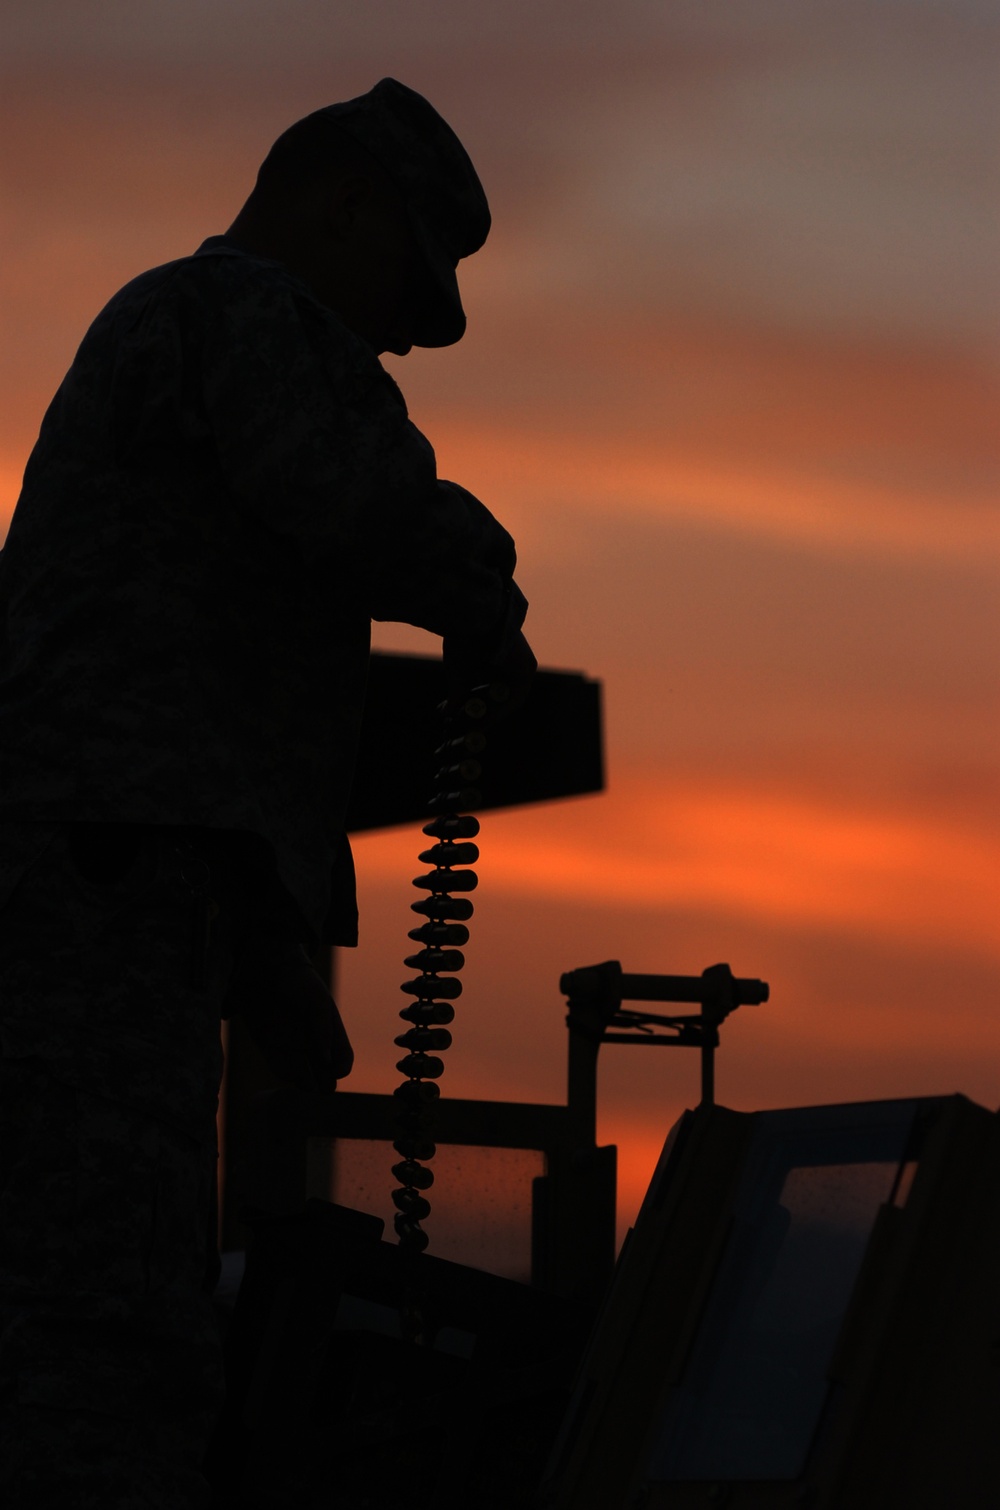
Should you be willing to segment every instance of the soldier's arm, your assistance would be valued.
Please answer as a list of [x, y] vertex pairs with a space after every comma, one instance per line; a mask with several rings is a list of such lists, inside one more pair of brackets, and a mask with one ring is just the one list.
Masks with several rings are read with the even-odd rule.
[[433, 449], [409, 419], [401, 394], [370, 349], [292, 280], [265, 277], [242, 285], [223, 306], [210, 312], [204, 352], [204, 390], [214, 437], [227, 483], [239, 506], [262, 518], [271, 530], [293, 537], [312, 559], [349, 581], [372, 617], [412, 623], [454, 641], [482, 647], [482, 658], [498, 655], [517, 641], [526, 605], [513, 583], [514, 543], [485, 507], [463, 488], [438, 480]]

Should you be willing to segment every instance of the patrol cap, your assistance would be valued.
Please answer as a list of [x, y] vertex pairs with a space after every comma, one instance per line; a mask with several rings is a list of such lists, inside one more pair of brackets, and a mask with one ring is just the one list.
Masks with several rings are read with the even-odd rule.
[[388, 76], [362, 96], [329, 106], [313, 113], [334, 123], [371, 154], [397, 186], [403, 196], [427, 272], [426, 292], [414, 323], [414, 344], [430, 347], [448, 346], [461, 338], [467, 325], [456, 274], [457, 262], [477, 251], [484, 244], [492, 222], [486, 196], [469, 155], [452, 129], [423, 96]]

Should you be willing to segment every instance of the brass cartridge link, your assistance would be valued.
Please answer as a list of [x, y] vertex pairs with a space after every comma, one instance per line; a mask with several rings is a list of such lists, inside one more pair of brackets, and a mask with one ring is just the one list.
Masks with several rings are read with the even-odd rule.
[[436, 1102], [440, 1096], [439, 1087], [432, 1081], [409, 1080], [396, 1088], [393, 1094], [405, 1107], [416, 1110], [426, 1108], [429, 1103]]
[[460, 946], [466, 944], [469, 938], [469, 930], [461, 924], [429, 922], [409, 931], [408, 938], [429, 946], [455, 945]]
[[394, 1041], [398, 1047], [410, 1050], [433, 1050], [441, 1052], [445, 1051], [452, 1045], [452, 1037], [446, 1028], [415, 1026], [397, 1036]]
[[392, 1191], [392, 1199], [398, 1210], [404, 1215], [416, 1221], [424, 1220], [430, 1213], [430, 1203], [423, 1197], [410, 1188], [403, 1188]]
[[459, 762], [441, 767], [436, 774], [436, 779], [440, 781], [460, 781], [464, 783], [470, 783], [477, 782], [482, 775], [482, 764], [478, 761], [470, 757]]
[[438, 997], [448, 1000], [456, 1000], [462, 993], [463, 988], [460, 980], [452, 977], [440, 977], [424, 975], [402, 984], [399, 990], [425, 1000], [431, 1000]]
[[464, 754], [473, 755], [480, 755], [487, 748], [487, 738], [483, 730], [475, 729], [454, 738], [445, 741], [435, 749], [435, 756], [442, 759], [446, 759]]
[[454, 1008], [447, 1002], [420, 1000], [399, 1011], [400, 1018], [418, 1025], [449, 1025], [454, 1021], [455, 1013]]
[[429, 865], [447, 867], [474, 864], [479, 858], [479, 849], [473, 842], [455, 842], [451, 840], [446, 840], [436, 844], [419, 855], [421, 862]]
[[439, 816], [423, 826], [422, 832], [429, 837], [441, 839], [460, 839], [475, 838], [480, 831], [479, 820], [472, 814], [459, 815], [452, 813]]
[[422, 1161], [426, 1162], [434, 1158], [436, 1151], [436, 1145], [431, 1139], [420, 1136], [416, 1133], [403, 1133], [393, 1143], [394, 1150], [402, 1156], [407, 1162]]
[[421, 1190], [429, 1189], [434, 1184], [434, 1175], [432, 1171], [425, 1169], [418, 1163], [410, 1158], [393, 1166], [391, 1171], [394, 1176], [402, 1185]]
[[467, 787], [459, 790], [439, 791], [433, 797], [429, 805], [432, 809], [443, 810], [447, 812], [453, 812], [457, 809], [479, 807], [482, 802], [482, 792], [476, 787]]
[[428, 947], [418, 953], [407, 957], [404, 962], [408, 967], [429, 973], [444, 972], [458, 972], [464, 967], [465, 956], [459, 950], [445, 950]]
[[438, 894], [410, 904], [412, 911], [436, 921], [449, 919], [465, 922], [473, 916], [474, 908], [472, 902], [465, 898], [454, 898], [445, 894]]
[[466, 892], [474, 890], [478, 884], [478, 877], [475, 871], [467, 870], [452, 871], [441, 869], [432, 871], [422, 876], [413, 879], [412, 883], [415, 887], [430, 891], [436, 894], [445, 894], [453, 891]]
[[411, 1077], [415, 1080], [435, 1080], [440, 1077], [444, 1069], [444, 1062], [438, 1057], [417, 1052], [412, 1052], [405, 1058], [397, 1062], [396, 1068], [400, 1073]]

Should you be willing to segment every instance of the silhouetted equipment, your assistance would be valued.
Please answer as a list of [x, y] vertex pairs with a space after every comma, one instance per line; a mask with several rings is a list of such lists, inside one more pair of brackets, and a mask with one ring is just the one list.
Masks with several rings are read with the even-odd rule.
[[[577, 1060], [596, 1052], [601, 1043], [624, 1043], [663, 1046], [696, 1047], [701, 1051], [702, 1103], [711, 1104], [714, 1099], [714, 1055], [719, 1043], [719, 1027], [726, 1017], [742, 1005], [766, 1003], [770, 989], [765, 981], [735, 978], [726, 963], [710, 966], [698, 977], [623, 973], [619, 962], [611, 961], [562, 975], [559, 987], [568, 998], [572, 1081], [575, 1047]], [[666, 1015], [623, 1009], [622, 1001], [700, 1003], [702, 1011], [695, 1015]]]
[[[371, 658], [366, 703], [347, 827], [351, 832], [424, 821], [436, 795], [475, 795], [478, 812], [600, 791], [604, 786], [601, 685], [579, 673], [540, 669], [524, 704], [509, 718], [489, 728], [489, 780], [468, 792], [473, 783], [456, 770], [450, 786], [435, 779], [442, 764], [440, 706], [448, 692], [442, 663], [438, 658], [374, 652]], [[281, 1095], [268, 1112], [268, 1139], [255, 1138], [249, 1106], [276, 1084], [236, 1016], [229, 1022], [223, 1095], [224, 1169], [227, 1173], [222, 1202], [221, 1240], [224, 1251], [244, 1248], [247, 1238], [227, 1172], [248, 1161], [250, 1142], [257, 1142], [252, 1157], [268, 1156], [275, 1169], [262, 1183], [276, 1196], [288, 1172], [290, 1190], [298, 1193], [302, 1138], [301, 1097], [290, 1097], [284, 1112]], [[479, 1146], [537, 1148], [545, 1152], [551, 1171], [588, 1156], [581, 1153], [572, 1108], [533, 1108], [525, 1115], [513, 1104], [494, 1121], [471, 1110], [481, 1103], [450, 1103], [436, 1141], [471, 1142]], [[397, 1139], [393, 1123], [399, 1100], [337, 1092], [337, 1115], [354, 1128], [378, 1128], [374, 1131], [329, 1132], [322, 1135]], [[599, 1259], [584, 1249], [566, 1258], [572, 1275], [611, 1268], [614, 1235], [609, 1243], [602, 1238]], [[452, 897], [451, 928], [458, 928], [473, 910], [470, 900]], [[440, 922], [441, 894], [431, 889], [422, 909], [428, 923]], [[595, 1193], [595, 1209], [603, 1213], [609, 1202], [606, 1174]], [[613, 1235], [613, 1153], [594, 1156], [603, 1170], [611, 1160], [610, 1221]], [[443, 764], [459, 767], [482, 752], [470, 747]], [[425, 1089], [408, 1094], [435, 1099], [433, 1082], [427, 1077], [411, 1082]], [[549, 1246], [539, 1272], [548, 1275], [557, 1263]], [[446, 1029], [442, 1002], [441, 1021], [413, 1026]], [[566, 1182], [556, 1172], [551, 1179], [560, 1192]], [[332, 974], [328, 950], [324, 969]]]
[[[502, 730], [507, 749], [501, 761], [490, 732], [489, 783], [472, 745], [437, 750], [448, 777], [438, 815], [428, 826], [422, 903], [401, 1045], [409, 1095], [434, 1101], [433, 1139], [417, 1124], [400, 1136], [397, 1095], [306, 1095], [257, 1080], [259, 1212], [246, 1218], [253, 1235], [226, 1346], [229, 1399], [208, 1466], [220, 1510], [340, 1506], [345, 1510], [740, 1510], [942, 1510], [994, 1510], [1000, 1502], [1000, 1307], [1000, 1120], [960, 1096], [740, 1114], [714, 1104], [714, 1057], [721, 1023], [738, 1007], [767, 1001], [768, 986], [715, 964], [699, 976], [625, 974], [617, 960], [567, 973], [568, 1095], [566, 1106], [451, 1100], [434, 1095], [460, 968], [475, 851], [474, 818], [452, 811], [475, 794], [482, 809], [600, 788], [599, 688], [580, 676], [541, 672], [532, 705]], [[382, 1239], [383, 1221], [314, 1196], [330, 1193], [330, 1161], [316, 1149], [364, 1141], [397, 1145], [402, 1227], [423, 1212], [431, 1146], [540, 1151], [546, 1173], [533, 1181], [530, 1286]], [[597, 1058], [604, 1042], [699, 1048], [703, 1099], [670, 1133], [636, 1223], [613, 1270], [616, 1148], [596, 1146]], [[415, 775], [411, 752], [434, 749], [442, 668], [419, 658], [381, 657], [375, 663], [353, 827], [423, 819], [436, 757]], [[229, 1041], [227, 1149], [238, 1155], [253, 1127], [239, 1035]], [[230, 1193], [224, 1214], [224, 1247], [242, 1246]], [[695, 1013], [650, 1012], [653, 1003], [696, 1004]]]
[[[403, 1084], [394, 1095], [307, 1095], [258, 1083], [255, 1185], [269, 1211], [243, 1217], [254, 1234], [228, 1340], [229, 1399], [210, 1465], [220, 1504], [263, 1505], [285, 1494], [304, 1505], [321, 1503], [332, 1457], [341, 1501], [385, 1509], [526, 1507], [568, 1399], [571, 1376], [614, 1268], [617, 1149], [596, 1144], [596, 1073], [600, 1042], [648, 1041], [614, 1029], [668, 1025], [675, 1041], [715, 1049], [720, 1021], [741, 1002], [766, 998], [766, 986], [735, 980], [726, 965], [698, 977], [631, 977], [615, 962], [568, 975], [569, 1095], [565, 1106], [441, 1099], [436, 1092], [468, 933], [479, 821], [468, 812], [596, 790], [603, 784], [599, 686], [577, 675], [542, 671], [526, 707], [507, 722], [477, 727], [488, 706], [472, 699], [441, 737], [434, 707], [444, 693], [440, 664], [418, 658], [376, 657], [351, 822], [354, 827], [411, 820], [437, 809], [423, 833], [434, 842], [420, 856], [431, 869], [414, 882], [425, 895], [413, 908], [423, 920], [409, 935], [422, 948], [406, 962], [420, 974], [405, 983]], [[545, 1172], [532, 1181], [531, 1286], [427, 1255], [421, 1226], [434, 1176], [424, 1166], [439, 1144], [481, 1149], [538, 1150]], [[315, 1151], [331, 1144], [341, 1153], [355, 1140], [394, 1144], [398, 1248], [381, 1241], [382, 1221], [314, 1197], [329, 1194], [330, 1162]], [[228, 1153], [246, 1156], [248, 1124], [238, 1022], [230, 1030], [226, 1118]], [[630, 993], [638, 1000], [698, 1002], [698, 1017], [659, 1018], [621, 1008]], [[230, 1188], [224, 1215], [224, 1246], [240, 1238]], [[411, 754], [432, 748], [438, 769], [421, 770]]]
[[649, 1000], [712, 998], [721, 979], [728, 994], [759, 1001], [767, 994], [763, 983], [736, 981], [725, 965], [698, 977], [624, 975], [616, 961], [562, 977], [577, 995], [568, 1015], [569, 1093], [567, 1106], [436, 1099], [435, 1143], [544, 1151], [546, 1173], [533, 1182], [531, 1286], [381, 1240], [383, 1221], [310, 1196], [310, 1145], [331, 1138], [341, 1152], [355, 1139], [400, 1143], [397, 1097], [341, 1092], [323, 1097], [278, 1090], [261, 1106], [267, 1117], [259, 1145], [263, 1185], [275, 1193], [271, 1214], [253, 1214], [246, 1272], [227, 1340], [228, 1402], [209, 1466], [220, 1506], [265, 1507], [281, 1492], [300, 1496], [290, 1503], [319, 1506], [334, 1479], [340, 1504], [384, 1510], [528, 1510], [569, 1399], [573, 1374], [614, 1268], [616, 1148], [596, 1146], [596, 1071], [600, 1041], [645, 1041], [595, 1030], [594, 1016], [572, 1008], [578, 996], [601, 1003], [601, 1022], [612, 1021], [622, 993], [640, 988]]
[[[605, 1290], [615, 1263], [616, 1148], [596, 1146], [596, 1048], [588, 1041], [581, 1052], [575, 1051], [576, 1031], [570, 1023], [568, 1100], [565, 1105], [442, 1098], [435, 1100], [433, 1130], [435, 1147], [538, 1150], [544, 1157], [545, 1174], [532, 1181], [531, 1283], [534, 1287], [593, 1308]], [[386, 1172], [390, 1163], [389, 1148], [399, 1141], [399, 1102], [395, 1095], [338, 1091], [331, 1096], [309, 1095], [287, 1088], [274, 1090], [256, 1106], [257, 1127], [252, 1149], [258, 1203], [273, 1211], [297, 1212], [307, 1198], [329, 1192], [329, 1162], [316, 1159], [316, 1146], [332, 1142], [335, 1160], [350, 1162], [351, 1143], [384, 1143]]]
[[934, 1510], [953, 1505], [972, 1510], [1000, 1505], [1000, 1314], [996, 1298], [1000, 1256], [1000, 1123], [997, 1116], [957, 1096], [741, 1114], [708, 1104], [684, 1116], [670, 1135], [587, 1351], [539, 1503], [560, 1510], [677, 1510], [721, 1504], [735, 1510], [806, 1505], [815, 1510]]
[[[623, 995], [656, 1001], [678, 999], [725, 1006], [767, 999], [764, 982], [737, 980], [725, 965], [696, 976], [629, 976], [616, 961], [563, 975], [568, 991], [569, 1088], [566, 1106], [434, 1099], [435, 1144], [541, 1150], [546, 1173], [533, 1181], [531, 1286], [381, 1240], [383, 1221], [316, 1198], [310, 1187], [310, 1146], [333, 1139], [340, 1157], [355, 1139], [400, 1144], [397, 1096], [343, 1092], [310, 1098], [286, 1089], [270, 1096], [259, 1146], [263, 1184], [276, 1193], [271, 1213], [251, 1215], [247, 1268], [227, 1342], [229, 1399], [210, 1465], [220, 1507], [265, 1508], [278, 1492], [294, 1492], [293, 1505], [322, 1506], [333, 1485], [345, 1510], [530, 1510], [551, 1445], [570, 1402], [573, 1375], [614, 1269], [616, 1148], [596, 1146], [596, 1075], [600, 1043], [653, 1041], [604, 1031], [620, 1014]], [[692, 1045], [703, 1046], [701, 1015], [681, 1021]]]
[[[381, 1220], [317, 1200], [293, 1217], [252, 1216], [253, 1239], [226, 1343], [229, 1394], [207, 1467], [217, 1510], [327, 1510], [521, 1510], [526, 1510], [568, 1399], [568, 1385], [592, 1320], [591, 1311], [505, 1279], [381, 1241]], [[425, 1314], [423, 1346], [406, 1341], [400, 1319], [415, 1272]]]
[[[441, 661], [432, 657], [375, 653], [371, 657], [363, 725], [347, 822], [349, 833], [425, 821], [436, 786], [441, 723], [438, 709], [448, 693]], [[525, 702], [509, 719], [489, 729], [489, 782], [479, 793], [479, 801], [457, 804], [479, 812], [598, 792], [604, 787], [600, 684], [578, 673], [540, 669]], [[456, 787], [477, 787], [479, 783], [457, 775]]]
[[[735, 978], [727, 964], [712, 966], [699, 976], [625, 974], [616, 961], [563, 974], [560, 987], [568, 994], [568, 1093], [566, 1106], [514, 1102], [433, 1099], [433, 1143], [481, 1148], [536, 1149], [545, 1154], [545, 1174], [532, 1181], [531, 1285], [594, 1306], [606, 1290], [614, 1265], [617, 1151], [614, 1145], [597, 1146], [597, 1065], [601, 1043], [679, 1043], [700, 1048], [704, 1059], [718, 1044], [718, 1022], [738, 1004], [767, 1001], [767, 983]], [[270, 1123], [296, 1129], [297, 1149], [290, 1160], [272, 1135], [265, 1143], [283, 1159], [281, 1178], [296, 1209], [309, 1193], [307, 1139], [329, 1139], [346, 1149], [352, 1140], [384, 1141], [399, 1149], [398, 1096], [337, 1091], [333, 1097], [307, 1098], [288, 1092]], [[622, 995], [634, 1000], [700, 1002], [704, 1011], [696, 1016], [669, 1018], [621, 1010]], [[607, 1031], [610, 1025], [633, 1025], [640, 1030], [649, 1022], [669, 1025], [671, 1036]]]

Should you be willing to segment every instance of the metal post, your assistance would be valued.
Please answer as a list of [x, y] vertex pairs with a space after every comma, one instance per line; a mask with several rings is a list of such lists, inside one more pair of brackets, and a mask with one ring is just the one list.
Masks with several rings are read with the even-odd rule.
[[701, 1014], [702, 1029], [701, 1052], [701, 1105], [710, 1106], [714, 1104], [714, 1058], [717, 1036], [717, 1031], [712, 1023]]
[[581, 1030], [579, 1017], [571, 1007], [569, 1018], [568, 1069], [568, 1086], [567, 1103], [575, 1140], [581, 1145], [595, 1145], [597, 1126], [597, 1065], [601, 1039], [599, 1029]]

